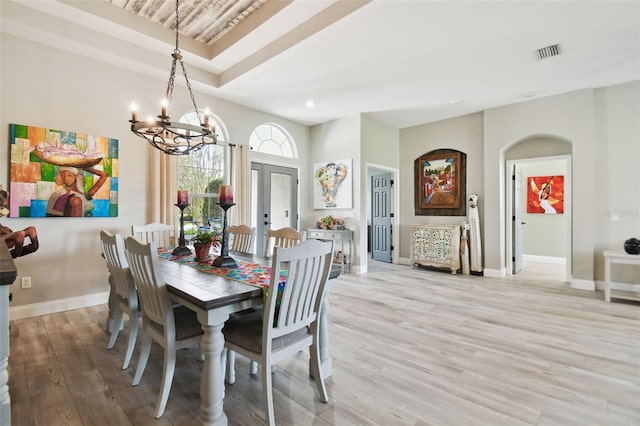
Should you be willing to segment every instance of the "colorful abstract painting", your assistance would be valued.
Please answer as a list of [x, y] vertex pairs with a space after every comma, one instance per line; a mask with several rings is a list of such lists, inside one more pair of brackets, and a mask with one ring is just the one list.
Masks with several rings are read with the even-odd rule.
[[314, 209], [345, 208], [352, 208], [352, 159], [347, 159], [314, 164]]
[[10, 123], [10, 152], [9, 217], [118, 217], [118, 140], [106, 137]]
[[527, 186], [527, 213], [563, 214], [564, 210], [564, 176], [539, 176], [537, 177], [528, 177]]

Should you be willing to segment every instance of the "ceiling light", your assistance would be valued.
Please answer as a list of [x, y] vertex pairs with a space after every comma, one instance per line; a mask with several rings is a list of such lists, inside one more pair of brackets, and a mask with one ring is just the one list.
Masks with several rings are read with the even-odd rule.
[[[186, 155], [207, 145], [216, 144], [217, 140], [214, 126], [209, 126], [209, 112], [205, 112], [202, 119], [195, 100], [179, 48], [179, 10], [178, 6], [179, 0], [176, 0], [176, 10], [175, 49], [171, 55], [173, 59], [165, 97], [161, 104], [161, 114], [154, 120], [151, 116], [147, 121], [137, 121], [137, 105], [131, 104], [131, 131], [146, 140], [154, 147], [169, 155]], [[173, 94], [176, 66], [178, 61], [183, 72], [189, 94], [200, 125], [195, 125], [172, 121], [169, 115]]]
[[315, 106], [315, 102], [313, 100], [310, 100], [306, 101], [305, 105], [307, 108], [311, 108]]

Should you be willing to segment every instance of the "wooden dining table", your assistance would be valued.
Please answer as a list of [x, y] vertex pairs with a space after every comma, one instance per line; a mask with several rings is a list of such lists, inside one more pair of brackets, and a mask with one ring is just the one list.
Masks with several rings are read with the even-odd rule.
[[[261, 305], [263, 301], [263, 292], [262, 288], [242, 283], [223, 276], [208, 273], [178, 262], [168, 260], [161, 258], [161, 267], [171, 298], [196, 312], [204, 332], [201, 342], [201, 351], [204, 355], [204, 363], [200, 389], [201, 401], [199, 417], [203, 425], [227, 425], [228, 421], [223, 409], [224, 389], [224, 337], [222, 331], [224, 324], [232, 313]], [[328, 335], [327, 314], [329, 307], [327, 297], [323, 297], [319, 321], [319, 341], [321, 360], [321, 373], [324, 379], [332, 375], [332, 363], [328, 353]], [[271, 260], [261, 256], [230, 253], [236, 261], [242, 261], [270, 266]], [[336, 278], [340, 273], [340, 268], [332, 268], [329, 278]], [[330, 281], [325, 288], [329, 291]]]

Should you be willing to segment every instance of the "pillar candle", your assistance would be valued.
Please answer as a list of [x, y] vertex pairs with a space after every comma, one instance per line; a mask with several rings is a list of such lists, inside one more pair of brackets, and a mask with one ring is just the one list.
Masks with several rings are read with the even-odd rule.
[[230, 185], [221, 185], [220, 188], [219, 193], [219, 197], [220, 203], [233, 203], [233, 198], [234, 200], [232, 189]]
[[177, 203], [180, 205], [187, 205], [188, 203], [188, 190], [184, 189], [180, 189], [182, 190], [178, 190]]

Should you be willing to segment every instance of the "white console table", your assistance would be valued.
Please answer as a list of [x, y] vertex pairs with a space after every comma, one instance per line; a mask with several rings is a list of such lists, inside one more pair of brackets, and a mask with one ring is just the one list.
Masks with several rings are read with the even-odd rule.
[[611, 288], [611, 263], [626, 264], [631, 264], [640, 266], [640, 255], [632, 255], [624, 252], [612, 251], [604, 251], [603, 254], [605, 260], [604, 281], [604, 287], [605, 301], [610, 302], [611, 297], [630, 300], [640, 301], [640, 283], [636, 283], [636, 291], [615, 290]]
[[9, 303], [10, 286], [15, 280], [17, 276], [17, 271], [12, 257], [5, 243], [0, 241], [0, 425], [5, 426], [11, 425], [11, 404], [8, 383], [9, 332], [9, 317], [8, 313]]
[[352, 248], [353, 235], [353, 231], [348, 229], [340, 230], [330, 230], [313, 228], [307, 230], [307, 239], [334, 240], [334, 251], [340, 251], [341, 255], [339, 256], [334, 256], [334, 264], [341, 266], [341, 272], [344, 273], [344, 269], [346, 266], [351, 273], [352, 256], [353, 246]]

